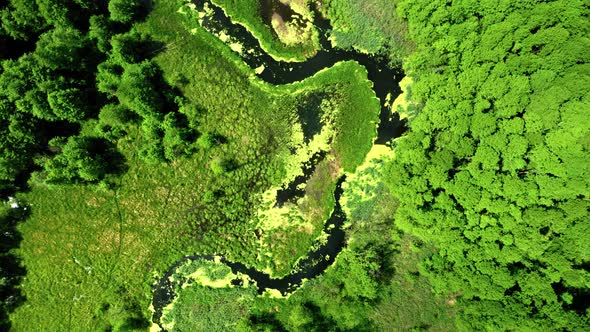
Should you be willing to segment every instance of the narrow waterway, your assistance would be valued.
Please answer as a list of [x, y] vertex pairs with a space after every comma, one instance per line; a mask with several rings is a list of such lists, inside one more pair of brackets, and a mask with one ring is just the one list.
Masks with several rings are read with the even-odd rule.
[[[334, 209], [330, 217], [324, 225], [323, 231], [328, 234], [328, 239], [322, 246], [312, 251], [303, 259], [298, 262], [292, 273], [282, 278], [276, 279], [265, 273], [246, 266], [238, 262], [231, 262], [222, 257], [220, 261], [230, 267], [233, 273], [239, 273], [247, 275], [256, 282], [258, 293], [261, 294], [268, 289], [275, 289], [285, 295], [296, 290], [301, 284], [304, 279], [311, 279], [322, 273], [328, 267], [333, 264], [338, 254], [345, 244], [345, 233], [342, 227], [346, 217], [340, 204], [340, 198], [343, 192], [341, 186], [347, 177], [343, 176], [338, 181], [334, 194], [336, 201]], [[153, 321], [159, 324], [164, 309], [175, 297], [176, 282], [169, 279], [175, 273], [177, 268], [189, 260], [203, 259], [214, 260], [214, 255], [191, 255], [186, 257], [174, 264], [158, 282], [154, 288], [153, 298], [152, 302], [154, 309]]]
[[316, 165], [324, 159], [326, 155], [326, 151], [319, 151], [313, 155], [309, 162], [304, 165], [303, 170], [303, 175], [298, 175], [293, 181], [289, 183], [287, 187], [277, 190], [276, 197], [276, 207], [283, 207], [285, 203], [291, 203], [295, 204], [299, 198], [304, 197], [305, 193], [305, 189], [300, 188], [300, 186], [308, 181], [315, 171]]
[[[403, 71], [399, 68], [391, 67], [388, 59], [383, 56], [377, 56], [361, 53], [355, 50], [345, 50], [333, 48], [327, 37], [331, 28], [330, 21], [322, 17], [316, 9], [314, 23], [319, 32], [321, 49], [312, 57], [303, 62], [291, 62], [277, 61], [262, 49], [257, 39], [245, 28], [241, 25], [233, 23], [230, 18], [226, 16], [222, 9], [214, 5], [208, 0], [195, 0], [197, 10], [203, 10], [205, 3], [213, 12], [212, 16], [205, 17], [202, 25], [206, 30], [214, 34], [218, 34], [222, 31], [240, 42], [246, 51], [240, 54], [243, 60], [253, 69], [264, 66], [264, 70], [256, 75], [265, 81], [277, 85], [286, 84], [301, 81], [315, 74], [322, 69], [328, 68], [341, 61], [353, 60], [364, 66], [368, 72], [368, 77], [373, 83], [373, 88], [376, 95], [381, 101], [380, 123], [378, 129], [378, 134], [375, 144], [386, 144], [394, 138], [400, 136], [405, 130], [405, 122], [399, 120], [399, 116], [392, 113], [386, 99], [389, 94], [394, 100], [401, 92], [399, 83], [404, 76]], [[267, 5], [262, 7], [262, 15], [269, 15], [263, 11], [275, 8]]]
[[[282, 62], [274, 59], [261, 48], [258, 42], [243, 26], [233, 23], [220, 8], [214, 5], [208, 0], [195, 0], [197, 10], [202, 11], [205, 4], [214, 12], [211, 16], [206, 16], [202, 25], [208, 31], [216, 35], [222, 32], [240, 42], [245, 51], [241, 53], [242, 59], [253, 69], [264, 66], [264, 70], [257, 74], [262, 80], [276, 85], [285, 84], [303, 80], [323, 69], [330, 67], [340, 61], [353, 60], [364, 66], [368, 72], [368, 78], [372, 81], [375, 94], [381, 101], [380, 123], [378, 129], [378, 134], [375, 144], [385, 144], [404, 133], [405, 127], [396, 115], [392, 115], [388, 103], [388, 95], [393, 99], [401, 93], [398, 83], [404, 77], [400, 68], [391, 68], [386, 59], [360, 53], [353, 50], [333, 49], [327, 37], [331, 24], [316, 11], [314, 24], [319, 29], [322, 48], [315, 56], [301, 63]], [[328, 236], [327, 241], [298, 262], [292, 273], [280, 279], [273, 279], [267, 274], [237, 262], [231, 262], [222, 257], [221, 261], [230, 267], [234, 273], [246, 274], [256, 282], [259, 294], [268, 289], [275, 289], [286, 295], [299, 287], [303, 279], [310, 279], [319, 275], [334, 262], [335, 258], [345, 245], [345, 233], [342, 226], [346, 219], [340, 204], [340, 198], [343, 192], [341, 185], [345, 180], [345, 175], [338, 179], [334, 194], [335, 202], [334, 210], [324, 226], [324, 231]], [[194, 255], [185, 257], [170, 268], [154, 287], [153, 304], [155, 311], [152, 320], [159, 324], [163, 309], [167, 305], [172, 302], [176, 295], [174, 291], [176, 285], [168, 278], [175, 273], [176, 269], [188, 260], [201, 259], [213, 260], [213, 255]], [[304, 175], [296, 179], [285, 189], [277, 192], [277, 206], [301, 197], [305, 193], [297, 187], [309, 179], [317, 162], [323, 158], [324, 154], [315, 154], [309, 166], [304, 169]], [[261, 0], [261, 10], [279, 8], [283, 11], [287, 10], [275, 0]], [[270, 13], [260, 13], [265, 17]]]

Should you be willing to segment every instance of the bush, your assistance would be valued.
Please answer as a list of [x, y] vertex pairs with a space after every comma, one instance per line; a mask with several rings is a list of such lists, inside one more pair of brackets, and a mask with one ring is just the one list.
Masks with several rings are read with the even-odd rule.
[[125, 23], [130, 23], [140, 17], [142, 8], [142, 0], [110, 0], [108, 6], [109, 11], [111, 20], [118, 22]]
[[52, 184], [89, 183], [97, 183], [105, 179], [106, 176], [112, 174], [120, 174], [124, 169], [124, 158], [116, 149], [114, 145], [102, 139], [94, 137], [78, 136], [72, 136], [64, 144], [64, 139], [61, 138], [53, 140], [49, 143], [62, 151], [53, 158], [46, 160], [43, 165], [45, 173], [45, 182]]

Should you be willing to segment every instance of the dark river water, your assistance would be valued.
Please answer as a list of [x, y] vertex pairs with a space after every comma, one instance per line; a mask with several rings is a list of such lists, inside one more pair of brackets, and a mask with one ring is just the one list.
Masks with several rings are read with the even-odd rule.
[[[265, 52], [260, 46], [258, 40], [240, 25], [232, 23], [220, 8], [212, 4], [207, 0], [195, 0], [197, 8], [200, 12], [206, 2], [215, 14], [203, 21], [203, 27], [210, 32], [215, 34], [223, 31], [240, 42], [246, 51], [241, 54], [242, 59], [253, 69], [262, 66], [266, 69], [257, 75], [265, 81], [277, 85], [290, 83], [303, 80], [323, 69], [330, 67], [340, 61], [353, 60], [364, 66], [368, 72], [368, 77], [373, 83], [373, 88], [382, 105], [377, 138], [374, 144], [385, 144], [398, 137], [405, 131], [405, 126], [396, 115], [392, 115], [385, 99], [389, 93], [394, 100], [400, 93], [398, 83], [404, 77], [400, 68], [391, 68], [386, 58], [363, 54], [353, 50], [333, 49], [327, 37], [331, 24], [316, 12], [314, 23], [319, 32], [322, 49], [309, 59], [299, 63], [277, 61]], [[258, 292], [262, 293], [269, 288], [278, 290], [284, 295], [297, 289], [301, 284], [303, 279], [310, 279], [319, 275], [334, 262], [335, 258], [345, 245], [345, 233], [342, 227], [346, 217], [341, 208], [340, 199], [343, 191], [341, 186], [345, 179], [345, 175], [338, 179], [336, 188], [334, 192], [335, 202], [334, 210], [324, 226], [324, 232], [328, 234], [329, 239], [298, 262], [292, 273], [282, 278], [274, 279], [267, 274], [237, 262], [231, 262], [222, 257], [222, 262], [229, 266], [234, 273], [240, 272], [247, 275], [257, 283]], [[174, 291], [176, 285], [168, 279], [174, 274], [177, 268], [189, 260], [200, 259], [213, 259], [213, 255], [194, 255], [185, 257], [170, 268], [154, 287], [153, 304], [155, 311], [152, 320], [159, 325], [163, 308], [174, 300], [176, 295]], [[309, 164], [304, 167], [304, 175], [298, 177], [285, 188], [277, 191], [277, 205], [281, 206], [287, 202], [293, 202], [304, 195], [304, 191], [297, 188], [301, 184], [307, 182], [317, 163], [325, 157], [325, 153], [318, 153], [313, 156]], [[273, 12], [281, 14], [286, 21], [294, 14], [287, 6], [281, 4], [276, 0], [261, 0], [261, 16], [269, 23]]]
[[[403, 78], [404, 74], [400, 68], [391, 67], [388, 59], [383, 56], [369, 55], [352, 50], [345, 50], [333, 48], [328, 38], [328, 34], [331, 29], [331, 24], [316, 11], [314, 22], [315, 27], [319, 30], [320, 42], [322, 49], [304, 62], [291, 62], [277, 61], [262, 49], [257, 39], [241, 25], [233, 23], [224, 13], [222, 9], [212, 4], [207, 0], [196, 0], [195, 3], [200, 11], [206, 2], [214, 13], [211, 18], [205, 18], [203, 25], [205, 29], [213, 33], [224, 31], [229, 35], [236, 38], [249, 52], [242, 53], [242, 59], [252, 68], [265, 67], [264, 71], [257, 75], [265, 81], [277, 85], [285, 84], [303, 80], [323, 69], [328, 68], [341, 61], [353, 60], [364, 66], [368, 72], [368, 77], [373, 83], [373, 88], [377, 97], [381, 100], [380, 122], [376, 144], [385, 144], [393, 138], [398, 137], [405, 131], [405, 123], [399, 120], [397, 114], [393, 115], [385, 101], [389, 93], [393, 99], [401, 93], [398, 82]], [[267, 18], [268, 12], [284, 5], [263, 5], [267, 3], [277, 3], [279, 0], [262, 0], [261, 15]]]
[[[272, 278], [267, 274], [246, 266], [238, 262], [231, 262], [222, 257], [220, 261], [230, 267], [233, 273], [241, 273], [247, 275], [256, 282], [259, 295], [269, 288], [278, 290], [284, 295], [294, 291], [301, 285], [303, 279], [311, 279], [320, 274], [335, 261], [337, 255], [345, 244], [345, 233], [342, 227], [346, 217], [341, 207], [340, 198], [343, 192], [341, 186], [347, 177], [343, 176], [338, 179], [334, 194], [336, 202], [333, 212], [324, 225], [323, 231], [328, 234], [328, 240], [316, 250], [312, 250], [306, 257], [298, 262], [292, 273], [282, 278]], [[177, 268], [189, 260], [203, 259], [214, 260], [214, 255], [194, 255], [186, 256], [171, 267], [155, 286], [152, 301], [155, 312], [153, 318], [153, 322], [160, 323], [163, 308], [173, 301], [177, 284], [168, 279], [175, 273]]]

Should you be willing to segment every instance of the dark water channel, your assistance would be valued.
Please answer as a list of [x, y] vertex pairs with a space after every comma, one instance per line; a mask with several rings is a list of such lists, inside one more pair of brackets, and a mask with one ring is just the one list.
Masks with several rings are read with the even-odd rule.
[[313, 155], [309, 162], [304, 165], [303, 170], [303, 175], [298, 175], [293, 181], [289, 183], [287, 187], [277, 190], [276, 197], [276, 207], [283, 207], [285, 203], [289, 202], [295, 204], [299, 198], [304, 197], [305, 193], [305, 189], [301, 189], [299, 186], [307, 182], [313, 174], [317, 164], [323, 160], [327, 154], [326, 151], [319, 151]]
[[[233, 273], [243, 273], [256, 282], [258, 293], [261, 294], [268, 289], [277, 289], [284, 295], [294, 291], [299, 287], [304, 279], [310, 279], [319, 275], [328, 267], [333, 264], [338, 254], [345, 244], [345, 233], [342, 226], [346, 218], [340, 203], [340, 198], [343, 192], [341, 186], [347, 177], [343, 176], [338, 181], [334, 194], [336, 202], [333, 212], [325, 224], [323, 230], [328, 236], [327, 242], [318, 248], [310, 252], [307, 257], [299, 261], [291, 274], [279, 279], [272, 278], [267, 274], [246, 266], [238, 262], [231, 262], [222, 257], [220, 261], [230, 267]], [[204, 259], [213, 260], [214, 255], [195, 255], [186, 257], [174, 264], [158, 282], [155, 287], [152, 301], [155, 312], [153, 316], [153, 321], [159, 324], [164, 308], [176, 297], [175, 290], [178, 284], [169, 280], [169, 277], [173, 275], [178, 267], [190, 260]]]
[[[382, 105], [376, 144], [385, 144], [395, 137], [399, 137], [405, 130], [405, 123], [399, 120], [398, 114], [391, 115], [391, 111], [386, 102], [386, 98], [389, 93], [393, 99], [401, 93], [398, 83], [403, 78], [404, 74], [400, 68], [391, 67], [387, 58], [382, 56], [369, 55], [353, 50], [334, 49], [327, 37], [331, 28], [330, 21], [322, 17], [319, 12], [315, 10], [314, 26], [319, 30], [320, 42], [322, 49], [304, 62], [291, 62], [277, 61], [262, 49], [257, 39], [241, 25], [233, 23], [225, 14], [222, 9], [212, 4], [207, 0], [194, 0], [198, 10], [202, 10], [205, 3], [213, 10], [213, 15], [209, 18], [205, 18], [203, 25], [205, 29], [215, 34], [224, 31], [229, 35], [237, 39], [247, 51], [240, 56], [252, 68], [265, 67], [264, 71], [257, 75], [265, 81], [277, 85], [286, 84], [304, 80], [323, 69], [328, 68], [341, 61], [353, 60], [364, 66], [368, 72], [368, 77], [373, 83], [373, 88]], [[262, 17], [269, 16], [272, 11], [285, 6], [277, 0], [261, 0], [261, 13]], [[281, 13], [287, 10], [282, 9]]]
[[[204, 18], [203, 27], [211, 33], [217, 34], [221, 31], [240, 42], [246, 51], [241, 54], [243, 60], [253, 69], [262, 66], [266, 69], [257, 75], [265, 81], [277, 85], [290, 83], [303, 80], [323, 69], [333, 66], [337, 62], [349, 60], [357, 61], [367, 69], [369, 78], [373, 83], [373, 88], [382, 105], [376, 144], [386, 144], [393, 138], [400, 136], [405, 129], [404, 123], [400, 122], [396, 114], [392, 116], [385, 99], [389, 93], [393, 100], [401, 92], [397, 83], [404, 77], [401, 69], [390, 67], [386, 59], [368, 55], [349, 50], [333, 49], [327, 38], [330, 27], [329, 21], [321, 17], [316, 10], [314, 24], [319, 31], [322, 48], [316, 55], [302, 63], [293, 63], [277, 61], [261, 49], [257, 40], [243, 26], [232, 23], [220, 8], [212, 4], [207, 0], [196, 0], [197, 9], [202, 12], [205, 2], [213, 11], [213, 16]], [[346, 219], [341, 207], [340, 198], [343, 192], [341, 186], [346, 176], [341, 176], [334, 191], [335, 203], [334, 210], [324, 226], [324, 232], [328, 234], [327, 241], [313, 250], [303, 259], [299, 261], [291, 274], [279, 279], [273, 279], [267, 274], [239, 263], [221, 259], [233, 272], [247, 275], [257, 283], [258, 291], [261, 295], [266, 289], [275, 289], [285, 294], [295, 291], [301, 284], [303, 279], [310, 279], [319, 275], [334, 262], [337, 255], [345, 245], [345, 233], [342, 226]], [[160, 325], [163, 308], [174, 300], [177, 285], [169, 280], [177, 268], [189, 260], [202, 259], [213, 260], [213, 255], [196, 255], [185, 257], [170, 268], [154, 287], [153, 304], [155, 311], [152, 320]], [[304, 175], [298, 177], [285, 188], [277, 192], [277, 205], [281, 206], [287, 202], [293, 202], [304, 195], [304, 190], [298, 189], [299, 185], [307, 182], [317, 164], [325, 157], [325, 153], [316, 153], [308, 165], [304, 167]], [[272, 13], [276, 12], [288, 21], [293, 14], [288, 7], [275, 0], [261, 0], [261, 15], [270, 21]]]

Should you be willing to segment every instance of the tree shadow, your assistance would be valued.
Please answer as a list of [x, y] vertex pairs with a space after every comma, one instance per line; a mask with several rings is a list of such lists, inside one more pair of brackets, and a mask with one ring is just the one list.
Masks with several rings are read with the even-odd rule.
[[96, 146], [100, 148], [96, 152], [103, 157], [106, 161], [108, 172], [108, 174], [114, 175], [118, 176], [124, 174], [128, 169], [125, 156], [118, 150], [115, 144], [104, 139], [96, 139]]
[[254, 315], [250, 317], [250, 321], [253, 331], [268, 331], [285, 332], [287, 331], [276, 317], [274, 314], [266, 313], [258, 315]]
[[320, 307], [310, 302], [303, 303], [303, 305], [307, 312], [311, 314], [312, 318], [312, 322], [303, 326], [306, 331], [320, 332], [324, 332], [331, 331], [331, 332], [340, 331], [337, 327], [336, 322], [330, 318], [322, 315]]
[[12, 251], [19, 247], [22, 237], [16, 228], [19, 222], [26, 220], [30, 213], [29, 208], [23, 205], [13, 208], [0, 215], [0, 330], [9, 331], [11, 326], [8, 315], [24, 302], [25, 298], [20, 289], [19, 285], [26, 273], [26, 269], [22, 266], [21, 261]]

